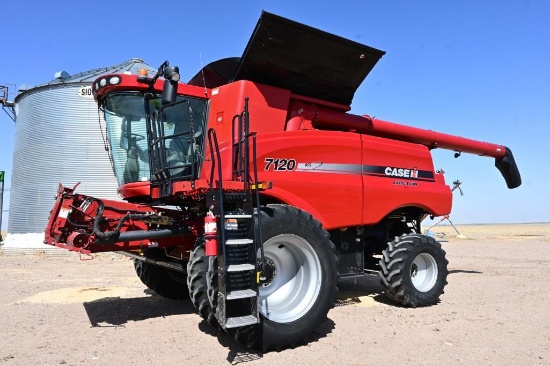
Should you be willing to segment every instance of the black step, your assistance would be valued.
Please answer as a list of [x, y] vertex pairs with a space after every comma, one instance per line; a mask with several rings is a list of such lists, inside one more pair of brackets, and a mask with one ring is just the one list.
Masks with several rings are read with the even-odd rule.
[[252, 218], [252, 215], [250, 214], [236, 214], [230, 213], [232, 214], [227, 214], [223, 217], [226, 219], [248, 219]]
[[246, 263], [244, 264], [229, 265], [227, 268], [227, 272], [239, 272], [250, 271], [255, 269], [255, 266], [251, 264]]
[[250, 194], [251, 193], [245, 192], [224, 192], [224, 201], [227, 202], [233, 203], [244, 202], [249, 198]]
[[227, 320], [225, 324], [225, 328], [234, 328], [241, 327], [249, 325], [257, 324], [258, 323], [258, 319], [253, 315], [245, 315], [247, 316], [231, 317], [227, 318]]
[[231, 292], [227, 294], [226, 299], [228, 300], [232, 300], [246, 298], [256, 297], [257, 295], [255, 291], [251, 289], [247, 289], [245, 290], [231, 291]]
[[254, 243], [255, 242], [251, 239], [228, 239], [225, 241], [226, 245], [246, 245]]

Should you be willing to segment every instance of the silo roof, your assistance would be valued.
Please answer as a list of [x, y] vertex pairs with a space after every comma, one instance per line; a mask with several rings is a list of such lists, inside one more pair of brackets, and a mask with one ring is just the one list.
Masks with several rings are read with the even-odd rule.
[[156, 73], [157, 69], [147, 64], [141, 58], [133, 58], [131, 59], [116, 65], [108, 67], [98, 68], [83, 72], [81, 72], [71, 75], [64, 71], [55, 72], [55, 79], [43, 84], [40, 84], [32, 87], [28, 86], [25, 90], [20, 90], [20, 94], [16, 96], [16, 102], [21, 96], [27, 92], [38, 88], [65, 84], [80, 83], [91, 83], [96, 79], [102, 75], [128, 73], [137, 74], [140, 69], [145, 68], [151, 73]]

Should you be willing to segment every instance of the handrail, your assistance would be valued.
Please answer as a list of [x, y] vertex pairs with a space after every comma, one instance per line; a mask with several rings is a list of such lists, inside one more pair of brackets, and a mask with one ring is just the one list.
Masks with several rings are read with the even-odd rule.
[[227, 268], [227, 261], [225, 241], [225, 231], [224, 227], [225, 223], [224, 207], [223, 190], [222, 175], [221, 158], [216, 132], [214, 128], [210, 128], [208, 131], [208, 138], [210, 149], [210, 154], [212, 163], [211, 167], [210, 182], [210, 190], [213, 191], [213, 180], [216, 163], [216, 159], [218, 162], [218, 170], [219, 198], [220, 214], [221, 230], [220, 228], [221, 235], [222, 251], [224, 263], [223, 268]]
[[258, 243], [255, 243], [256, 247], [260, 246], [259, 247], [260, 251], [261, 263], [261, 271], [263, 275], [265, 272], [265, 258], [263, 245], [263, 241], [261, 221], [261, 210], [258, 179], [257, 160], [256, 136], [256, 132], [247, 135], [247, 139], [251, 135], [253, 139], [253, 159], [254, 181], [254, 187], [256, 199], [256, 203], [258, 234]]
[[[233, 116], [231, 124], [232, 124], [232, 134], [231, 138], [232, 154], [232, 177], [235, 181], [241, 174], [241, 161], [242, 157], [241, 148], [242, 123], [243, 113]], [[235, 123], [237, 122], [238, 130], [237, 135], [236, 133]], [[237, 143], [236, 140], [235, 136], [237, 136]]]

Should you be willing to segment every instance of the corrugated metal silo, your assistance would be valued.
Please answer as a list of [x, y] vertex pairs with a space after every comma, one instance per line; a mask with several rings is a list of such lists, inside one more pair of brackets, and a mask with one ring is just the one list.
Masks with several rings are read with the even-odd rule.
[[77, 192], [104, 198], [117, 198], [117, 184], [108, 156], [101, 131], [105, 134], [105, 123], [91, 94], [91, 84], [98, 77], [105, 74], [130, 72], [136, 74], [140, 68], [146, 68], [151, 72], [157, 71], [139, 59], [132, 59], [121, 64], [106, 68], [96, 69], [70, 76], [65, 72], [55, 73], [56, 80], [22, 91], [15, 99], [17, 116], [14, 147], [8, 227], [8, 234], [43, 233], [49, 214], [54, 202], [53, 198], [60, 182], [67, 186], [81, 182]]

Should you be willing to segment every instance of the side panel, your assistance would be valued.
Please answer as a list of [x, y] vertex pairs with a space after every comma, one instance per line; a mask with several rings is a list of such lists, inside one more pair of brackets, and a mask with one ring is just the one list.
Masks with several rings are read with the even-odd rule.
[[422, 145], [415, 144], [365, 135], [361, 135], [363, 146], [363, 179], [365, 191], [364, 195], [365, 203], [363, 212], [364, 224], [374, 224], [396, 209], [409, 206], [421, 207], [426, 211], [437, 216], [450, 213], [452, 204], [452, 195], [449, 187], [445, 184], [443, 175], [434, 171], [432, 158], [428, 148]]
[[257, 144], [257, 162], [260, 181], [273, 181], [273, 188], [264, 193], [308, 212], [321, 222], [326, 230], [342, 227], [360, 225], [362, 221], [363, 191], [361, 173], [361, 135], [353, 133], [322, 131], [297, 131], [266, 134], [259, 134]]
[[254, 131], [259, 133], [283, 131], [285, 125], [290, 95], [290, 91], [260, 84], [255, 84], [248, 81], [239, 81], [212, 89], [212, 94], [210, 107], [208, 128], [215, 128], [217, 133], [218, 141], [231, 140], [232, 124], [232, 120], [235, 115], [240, 115], [243, 111], [245, 98], [249, 98], [250, 131]]
[[[245, 98], [249, 98], [249, 117], [250, 125], [249, 130], [257, 133], [258, 135], [275, 132], [283, 133], [287, 117], [287, 112], [290, 96], [290, 91], [247, 81], [239, 81], [212, 89], [212, 96], [209, 109], [208, 125], [207, 130], [214, 127], [222, 156], [223, 180], [230, 180], [232, 176], [231, 148], [234, 116], [242, 114], [244, 108]], [[209, 180], [211, 165], [209, 145], [205, 143], [206, 149], [205, 154], [208, 158], [204, 161], [199, 178]], [[218, 180], [216, 172], [214, 180]]]

